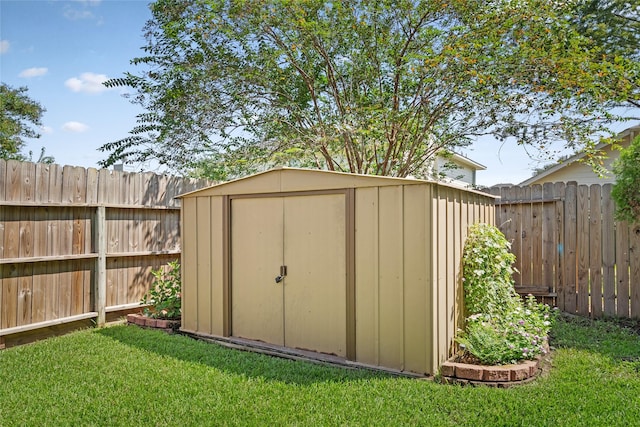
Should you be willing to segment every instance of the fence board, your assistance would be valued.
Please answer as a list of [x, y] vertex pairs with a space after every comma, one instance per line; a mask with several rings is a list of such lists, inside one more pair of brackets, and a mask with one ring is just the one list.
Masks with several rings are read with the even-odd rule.
[[[531, 200], [525, 190], [512, 187], [491, 188], [491, 193], [502, 195], [495, 208], [496, 221], [507, 238], [516, 243], [518, 233], [524, 237], [520, 239], [520, 248], [513, 252], [525, 258], [522, 262], [523, 275], [513, 275], [517, 286], [521, 286], [523, 290], [533, 288], [526, 282], [530, 276], [533, 287], [554, 290], [558, 307], [565, 311], [594, 317], [615, 316], [640, 318], [640, 227], [631, 227], [625, 223], [615, 221], [615, 207], [611, 194], [612, 184], [579, 186], [575, 182], [567, 183], [545, 183], [540, 191], [540, 187], [531, 186]], [[531, 262], [531, 276], [527, 271], [527, 262]], [[515, 223], [514, 227], [504, 221], [510, 220]], [[531, 208], [531, 220], [526, 219]], [[520, 215], [519, 227], [517, 218], [519, 211]]]
[[591, 185], [589, 191], [589, 209], [590, 213], [589, 222], [589, 227], [590, 235], [588, 244], [589, 248], [589, 281], [590, 299], [591, 315], [594, 317], [602, 317], [603, 308], [602, 257], [602, 210], [601, 185]]
[[589, 316], [590, 312], [589, 293], [589, 279], [590, 263], [589, 259], [590, 251], [589, 203], [589, 188], [585, 185], [579, 185], [577, 191], [577, 213], [576, 211], [577, 223], [576, 238], [577, 244], [576, 248], [577, 266], [577, 295], [576, 308], [578, 313], [582, 315]]
[[616, 288], [617, 316], [622, 317], [629, 317], [629, 299], [630, 295], [629, 288], [629, 225], [625, 222], [618, 222], [616, 229]]
[[520, 197], [523, 201], [521, 205], [521, 229], [519, 233], [521, 237], [520, 244], [520, 256], [521, 260], [518, 263], [521, 275], [521, 285], [526, 286], [530, 286], [534, 284], [532, 280], [532, 246], [533, 242], [532, 237], [533, 232], [532, 227], [532, 205], [529, 201], [531, 200], [531, 187], [523, 187]]
[[173, 198], [185, 189], [191, 190], [212, 184], [207, 181], [158, 176], [154, 174], [125, 174], [111, 171], [0, 160], [0, 258], [3, 262], [0, 271], [0, 330], [23, 331], [32, 324], [46, 324], [98, 313], [99, 303], [96, 299], [97, 283], [97, 242], [96, 209], [106, 209], [108, 249], [106, 254], [109, 278], [109, 306], [113, 307], [138, 302], [152, 281], [151, 270], [179, 257], [179, 212], [162, 207], [177, 205]]
[[630, 231], [630, 297], [630, 317], [640, 317], [640, 286], [637, 280], [640, 276], [640, 225], [634, 225]]
[[616, 316], [616, 290], [615, 267], [616, 260], [615, 257], [615, 232], [614, 213], [615, 209], [614, 202], [611, 196], [612, 184], [607, 184], [602, 187], [602, 208], [603, 212], [602, 225], [602, 242], [603, 248], [602, 252], [603, 272], [603, 298], [604, 314], [608, 316]]
[[[556, 292], [555, 271], [557, 268], [557, 244], [556, 240], [555, 203], [549, 202], [545, 202], [542, 208], [543, 212], [542, 236], [542, 263], [543, 273], [542, 284], [554, 292]], [[542, 195], [543, 199], [551, 200], [554, 196], [552, 183], [545, 183], [543, 186]]]
[[565, 189], [565, 200], [564, 207], [565, 211], [564, 224], [565, 231], [564, 252], [565, 274], [565, 283], [561, 309], [572, 314], [576, 312], [577, 262], [576, 252], [577, 248], [577, 185], [575, 182], [569, 182]]
[[[518, 204], [512, 204], [511, 212], [512, 236], [511, 234], [512, 244], [512, 252], [516, 255], [516, 259], [514, 266], [517, 271], [514, 276], [519, 283], [523, 283], [521, 274], [522, 268], [522, 255], [521, 251], [522, 245], [522, 206]], [[513, 200], [522, 200], [524, 197], [524, 189], [520, 187], [513, 187], [508, 193], [513, 196]]]
[[[47, 262], [47, 277], [50, 279], [49, 284], [45, 292], [45, 320], [51, 320], [60, 318], [59, 300], [60, 290], [60, 277], [59, 273], [60, 263], [56, 262]], [[60, 229], [60, 220], [62, 213], [62, 209], [49, 209], [48, 221], [47, 254], [50, 256], [59, 254], [60, 240], [61, 233]], [[62, 203], [63, 169], [58, 165], [51, 165], [49, 172], [49, 202], [58, 203]]]
[[[543, 285], [543, 214], [543, 204], [538, 202], [532, 204], [531, 208], [532, 220], [532, 232], [530, 232], [532, 265], [532, 285], [538, 286]], [[531, 199], [537, 201], [541, 200], [543, 196], [543, 190], [541, 185], [534, 185], [531, 189]]]

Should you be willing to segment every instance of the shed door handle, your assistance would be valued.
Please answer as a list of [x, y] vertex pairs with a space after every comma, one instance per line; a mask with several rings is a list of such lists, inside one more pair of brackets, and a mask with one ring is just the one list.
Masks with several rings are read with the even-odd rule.
[[280, 266], [280, 275], [279, 275], [275, 278], [275, 282], [278, 283], [280, 283], [284, 278], [287, 274], [287, 266], [283, 265], [284, 266]]

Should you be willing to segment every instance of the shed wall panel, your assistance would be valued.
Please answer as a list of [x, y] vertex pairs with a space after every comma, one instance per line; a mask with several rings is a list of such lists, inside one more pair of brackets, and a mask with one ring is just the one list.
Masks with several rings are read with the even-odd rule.
[[404, 359], [404, 366], [406, 370], [422, 373], [429, 371], [427, 359], [428, 350], [430, 346], [430, 334], [425, 333], [430, 327], [430, 315], [427, 304], [430, 298], [429, 286], [431, 282], [429, 277], [428, 260], [431, 254], [429, 244], [430, 228], [430, 216], [426, 208], [427, 186], [404, 186], [404, 228], [403, 232], [404, 248]]
[[404, 369], [404, 327], [403, 250], [403, 187], [398, 185], [393, 187], [380, 187], [379, 192], [379, 311], [379, 328], [380, 332], [379, 355], [381, 365], [397, 369]]
[[224, 259], [223, 255], [224, 251], [224, 225], [222, 215], [224, 202], [222, 197], [219, 196], [215, 197], [211, 197], [211, 216], [210, 220], [211, 228], [211, 309], [211, 334], [219, 336], [224, 336], [225, 312], [224, 308], [225, 300], [223, 266]]
[[434, 256], [434, 262], [437, 272], [435, 276], [434, 287], [434, 298], [436, 302], [436, 310], [434, 314], [436, 321], [434, 330], [435, 336], [433, 345], [436, 349], [437, 365], [441, 364], [447, 358], [447, 324], [448, 320], [447, 311], [447, 286], [448, 264], [446, 219], [448, 214], [446, 193], [442, 187], [438, 187], [433, 199], [435, 204], [434, 214], [436, 214], [433, 225], [437, 229], [436, 248]]
[[[182, 215], [183, 219], [182, 223], [184, 244], [182, 249], [181, 270], [183, 280], [182, 289], [182, 329], [193, 332], [197, 332], [197, 322], [198, 314], [197, 297], [199, 284], [197, 273], [198, 224], [197, 209], [197, 198], [182, 200]], [[201, 284], [205, 287], [209, 284]], [[209, 235], [204, 237], [208, 239]]]
[[355, 221], [356, 235], [355, 267], [356, 271], [356, 361], [374, 365], [379, 365], [379, 355], [378, 351], [379, 345], [378, 311], [379, 285], [379, 257], [378, 212], [379, 208], [378, 193], [378, 187], [357, 189], [355, 197], [356, 197]]
[[197, 300], [198, 313], [197, 326], [197, 331], [202, 333], [211, 334], [211, 293], [212, 289], [210, 285], [211, 283], [211, 263], [212, 259], [211, 246], [211, 220], [211, 213], [210, 197], [198, 197], [196, 200], [196, 213], [199, 220], [197, 229], [198, 233], [197, 250], [197, 275], [198, 279]]

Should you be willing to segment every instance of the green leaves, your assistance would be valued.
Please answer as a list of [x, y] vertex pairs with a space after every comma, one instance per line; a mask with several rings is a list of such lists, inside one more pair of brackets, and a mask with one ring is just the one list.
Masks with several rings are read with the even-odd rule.
[[202, 162], [221, 159], [230, 164], [229, 174], [240, 163], [239, 174], [280, 164], [307, 164], [326, 169], [385, 175], [430, 177], [430, 159], [441, 150], [466, 146], [475, 136], [492, 134], [502, 139], [515, 137], [518, 143], [545, 147], [555, 139], [574, 147], [594, 145], [590, 138], [617, 118], [607, 112], [634, 94], [633, 68], [638, 65], [632, 58], [602, 55], [598, 43], [587, 34], [580, 34], [573, 20], [573, 4], [532, 0], [499, 3], [467, 0], [439, 1], [411, 1], [403, 0], [334, 2], [273, 0], [259, 2], [208, 0], [159, 0], [151, 5], [153, 19], [147, 23], [145, 54], [131, 63], [145, 68], [139, 73], [112, 80], [107, 84], [132, 86], [138, 93], [131, 99], [155, 114], [139, 125], [149, 125], [148, 137], [102, 148], [111, 154], [105, 165], [120, 159], [155, 157], [162, 163], [181, 171], [203, 171]]
[[151, 271], [154, 278], [151, 288], [142, 298], [141, 304], [150, 305], [150, 307], [145, 307], [144, 311], [145, 315], [153, 318], [168, 319], [176, 319], [181, 317], [181, 282], [180, 265], [177, 260], [168, 263], [167, 270], [160, 268]]
[[28, 158], [19, 152], [23, 147], [25, 143], [23, 138], [37, 138], [40, 136], [34, 126], [41, 126], [41, 118], [45, 110], [39, 103], [31, 99], [26, 94], [27, 90], [26, 86], [15, 89], [4, 83], [0, 83], [0, 158], [5, 159], [9, 159], [26, 160]]
[[528, 296], [524, 304], [515, 290], [512, 275], [514, 271], [511, 266], [516, 257], [509, 252], [510, 246], [501, 232], [494, 226], [480, 223], [471, 225], [464, 249], [462, 267], [465, 310], [468, 315], [464, 331], [460, 331], [456, 339], [464, 348], [480, 362], [486, 364], [497, 364], [514, 363], [519, 360], [532, 359], [538, 355], [546, 352], [546, 344], [553, 317], [548, 306], [538, 304], [533, 296]]
[[621, 151], [619, 159], [614, 163], [613, 170], [616, 180], [611, 193], [616, 205], [616, 219], [633, 223], [637, 223], [640, 218], [640, 135], [633, 140], [629, 146]]

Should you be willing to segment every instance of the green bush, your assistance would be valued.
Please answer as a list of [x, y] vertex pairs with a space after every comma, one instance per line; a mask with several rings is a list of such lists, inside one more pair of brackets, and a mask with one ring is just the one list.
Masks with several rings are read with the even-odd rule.
[[616, 219], [624, 221], [635, 222], [640, 218], [640, 136], [634, 139], [629, 146], [621, 151], [619, 159], [614, 164], [613, 171], [616, 176], [616, 181], [611, 192], [616, 205]]
[[151, 289], [142, 297], [141, 304], [148, 305], [143, 311], [145, 315], [153, 318], [166, 319], [177, 319], [181, 317], [181, 280], [180, 265], [178, 261], [173, 261], [168, 263], [168, 272], [163, 268], [159, 268], [151, 271], [154, 279]]
[[467, 316], [465, 329], [458, 334], [457, 341], [465, 351], [483, 364], [500, 364], [515, 363], [520, 360], [532, 359], [546, 351], [547, 337], [553, 317], [549, 307], [537, 303], [534, 297], [529, 295], [524, 302], [515, 291], [512, 275], [514, 271], [511, 265], [515, 260], [515, 256], [509, 252], [510, 246], [504, 236], [496, 227], [485, 224], [476, 224], [471, 227], [464, 249], [463, 260], [463, 284]]
[[485, 224], [475, 224], [470, 227], [469, 234], [465, 243], [463, 258], [463, 280], [465, 308], [468, 315], [482, 313], [495, 313], [512, 310], [513, 300], [517, 295], [514, 288], [512, 276], [514, 270], [512, 266], [516, 258], [510, 251], [510, 244], [502, 233], [495, 227]]

